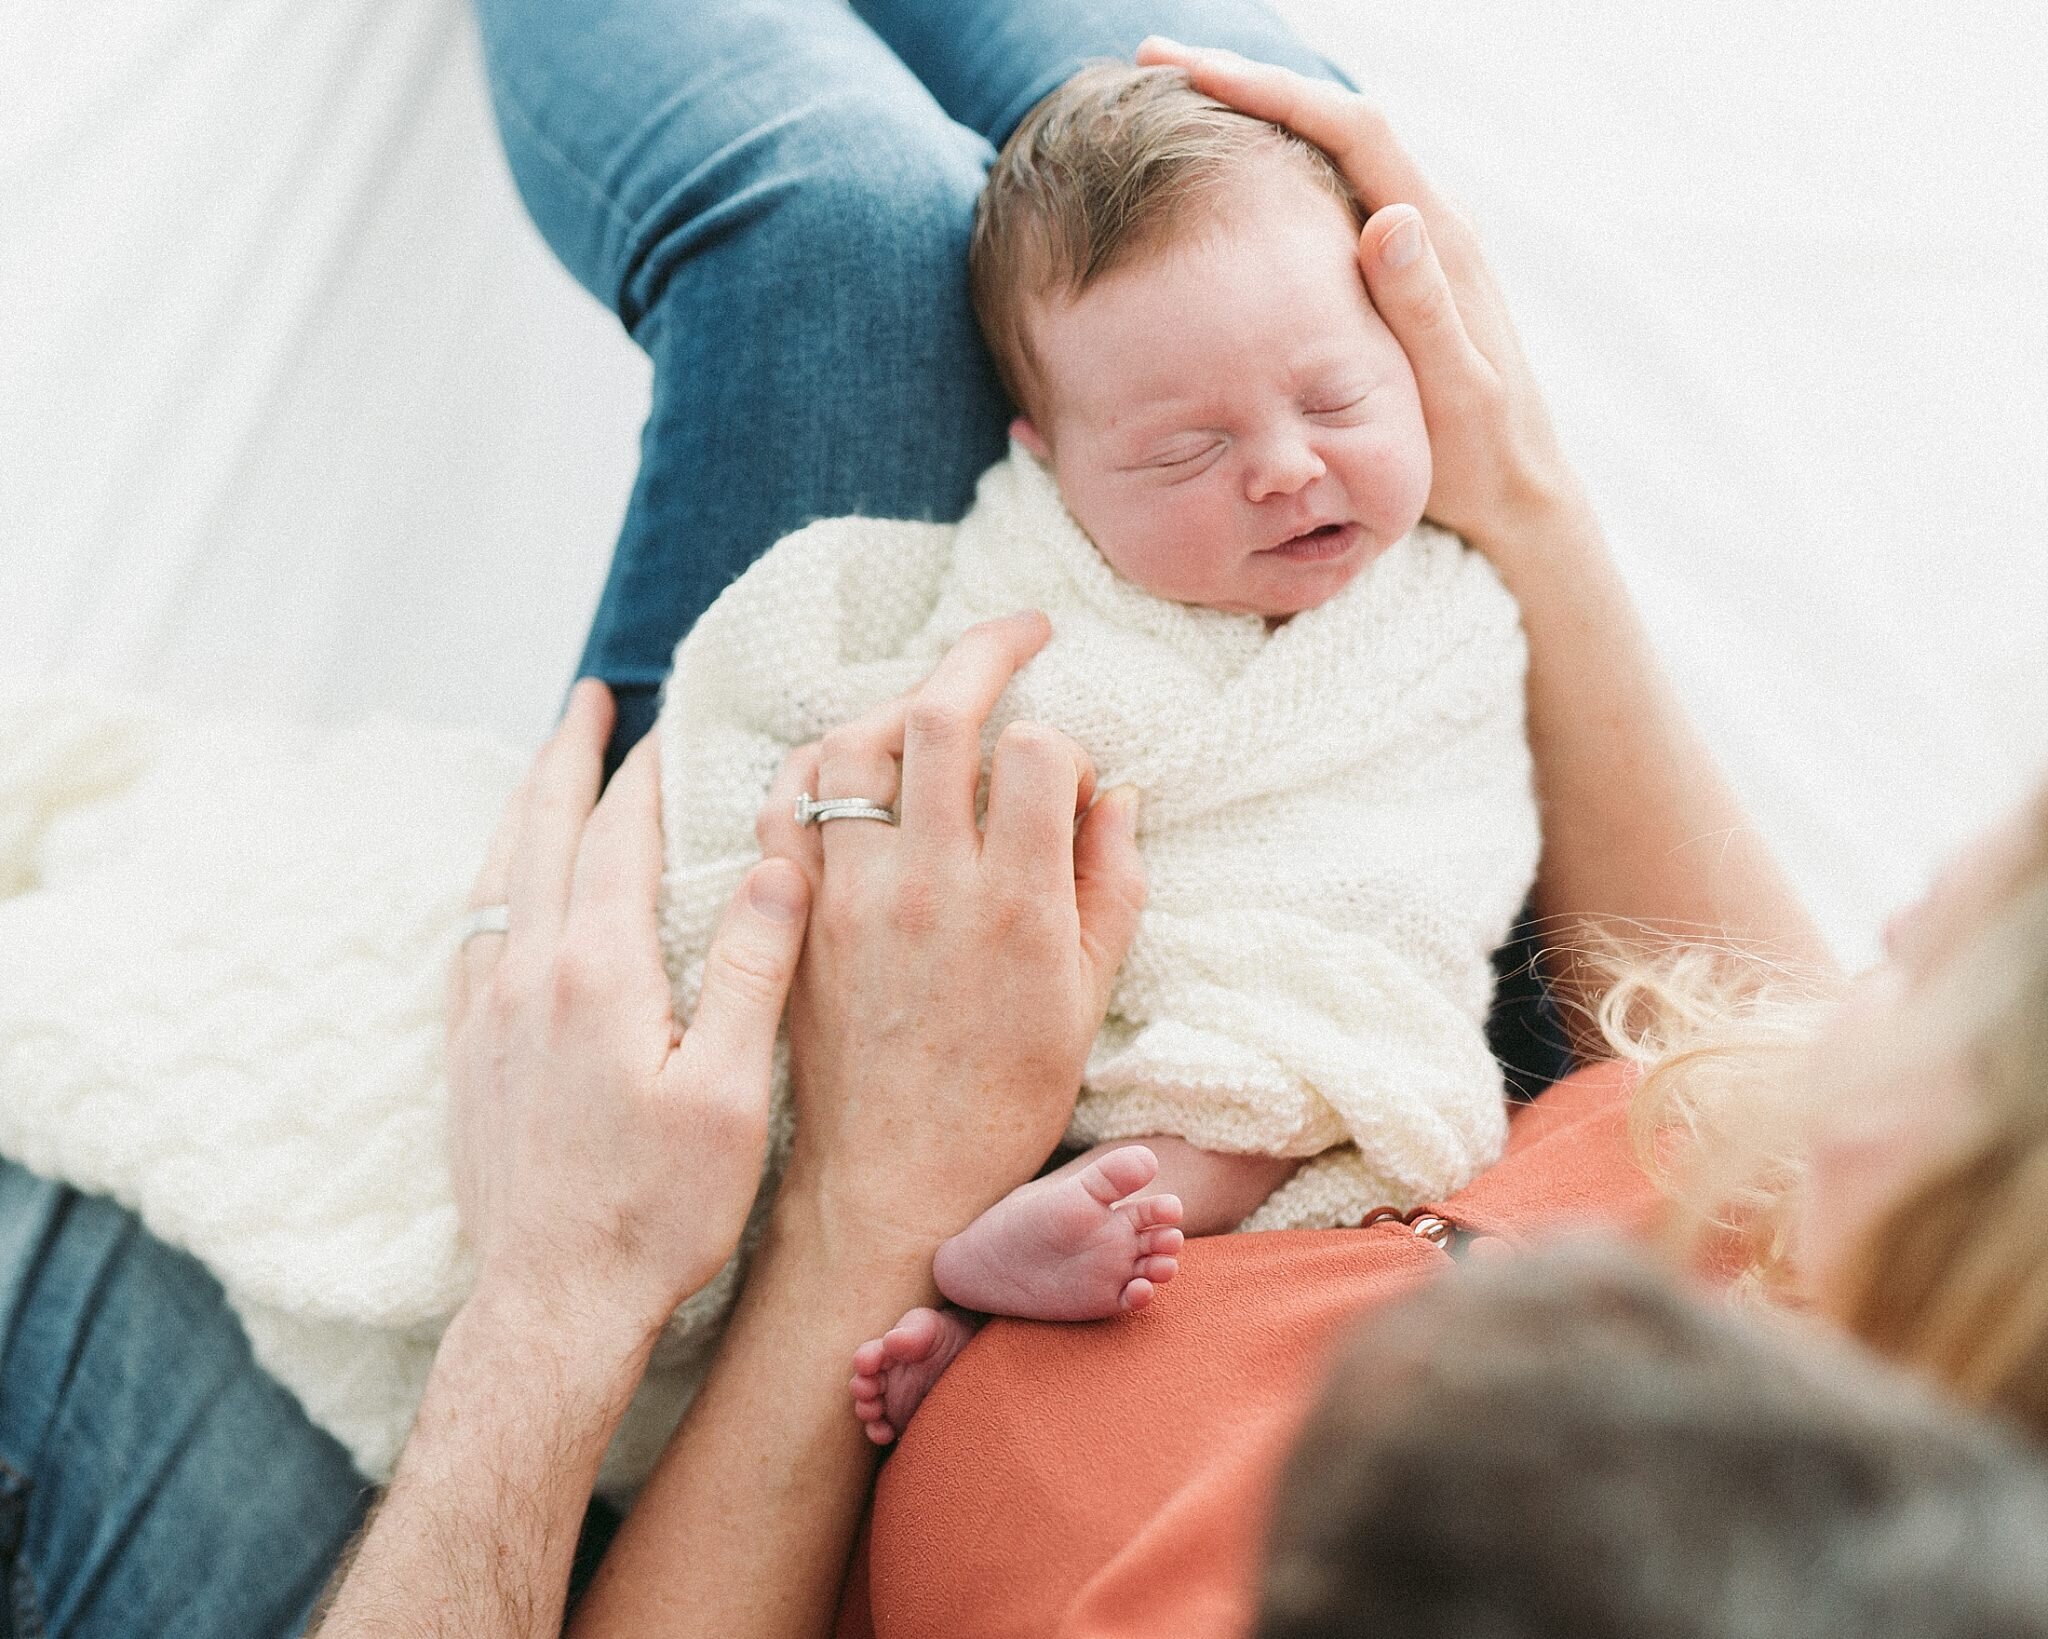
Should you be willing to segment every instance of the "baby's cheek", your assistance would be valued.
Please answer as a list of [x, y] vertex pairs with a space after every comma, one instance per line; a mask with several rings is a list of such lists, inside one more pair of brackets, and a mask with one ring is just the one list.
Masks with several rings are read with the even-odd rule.
[[1090, 531], [1103, 557], [1120, 577], [1153, 594], [1181, 601], [1202, 602], [1210, 595], [1209, 566], [1198, 543], [1204, 538], [1197, 519], [1188, 515], [1189, 510], [1163, 498], [1152, 506], [1128, 509], [1100, 533]]
[[1382, 537], [1391, 541], [1413, 528], [1422, 515], [1428, 497], [1432, 474], [1430, 450], [1419, 420], [1414, 428], [1390, 428], [1379, 432], [1359, 454], [1354, 502], [1362, 517]]

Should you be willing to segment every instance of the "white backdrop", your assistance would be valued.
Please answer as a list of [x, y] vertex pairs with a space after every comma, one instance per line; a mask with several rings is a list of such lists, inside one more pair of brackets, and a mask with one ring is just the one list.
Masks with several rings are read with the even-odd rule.
[[[2048, 764], [2048, 15], [2031, 0], [1641, 4], [1609, 0], [1283, 0], [1281, 8], [1382, 100], [1424, 160], [1477, 217], [1630, 578], [1689, 698], [1845, 954], [1865, 955], [1882, 911], [1912, 890], [1942, 852]], [[531, 741], [546, 727], [582, 637], [634, 466], [647, 370], [612, 321], [555, 267], [522, 215], [494, 143], [462, 0], [13, 0], [0, 11], [0, 680], [60, 678], [141, 689], [193, 705], [254, 700], [320, 722], [386, 709]]]

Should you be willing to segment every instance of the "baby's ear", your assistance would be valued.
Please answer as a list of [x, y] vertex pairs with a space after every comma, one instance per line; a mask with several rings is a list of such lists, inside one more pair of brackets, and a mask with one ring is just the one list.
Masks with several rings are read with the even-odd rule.
[[1041, 461], [1050, 462], [1051, 454], [1049, 446], [1031, 421], [1027, 417], [1019, 416], [1012, 421], [1009, 428], [1010, 437]]

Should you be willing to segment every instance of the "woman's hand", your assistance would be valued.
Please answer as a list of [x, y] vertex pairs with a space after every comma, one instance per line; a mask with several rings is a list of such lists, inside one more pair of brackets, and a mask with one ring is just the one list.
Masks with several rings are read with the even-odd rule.
[[[1428, 514], [1484, 551], [1519, 604], [1529, 645], [1527, 718], [1545, 830], [1536, 901], [1560, 949], [1625, 922], [1632, 937], [1652, 928], [1757, 945], [1783, 959], [1827, 961], [1825, 948], [1664, 675], [1577, 478], [1567, 462], [1472, 227], [1438, 194], [1368, 102], [1338, 86], [1217, 50], [1195, 49], [1154, 38], [1139, 48], [1140, 63], [1182, 67], [1197, 89], [1247, 114], [1285, 126], [1330, 154], [1369, 213], [1359, 244], [1359, 263], [1373, 302], [1408, 354], [1418, 384], [1435, 462]], [[1580, 1004], [1593, 1001], [1563, 967], [1551, 976]]]
[[[1093, 803], [1095, 770], [1077, 744], [1051, 729], [1015, 722], [995, 742], [983, 828], [975, 822], [984, 723], [1013, 675], [1051, 635], [1043, 615], [1029, 614], [971, 628], [915, 692], [791, 755], [762, 812], [763, 851], [797, 862], [811, 881], [815, 910], [789, 1013], [798, 1133], [788, 1183], [873, 1228], [896, 1232], [906, 1257], [919, 1258], [1043, 1164], [1069, 1121], [1083, 1066], [1144, 901], [1143, 874], [1135, 843], [1137, 793], [1122, 788]], [[859, 796], [899, 810], [900, 826], [848, 818], [805, 829], [794, 824], [793, 801], [804, 790], [821, 797]]]
[[508, 933], [473, 936], [457, 956], [449, 997], [453, 1172], [463, 1223], [480, 1257], [480, 1290], [530, 1303], [565, 1323], [603, 1322], [651, 1335], [681, 1299], [700, 1288], [730, 1256], [756, 1189], [765, 1140], [772, 1047], [804, 931], [808, 882], [785, 861], [764, 861], [742, 884], [711, 946], [701, 1002], [688, 1032], [677, 1031], [657, 940], [656, 896], [661, 864], [655, 739], [644, 739], [598, 801], [601, 757], [613, 711], [608, 691], [586, 679], [507, 810], [470, 902], [507, 905]]
[[1340, 86], [1218, 49], [1192, 48], [1154, 36], [1139, 47], [1138, 63], [1181, 67], [1198, 90], [1254, 117], [1287, 127], [1330, 154], [1370, 215], [1358, 243], [1360, 267], [1374, 304], [1407, 353], [1417, 380], [1435, 459], [1428, 515], [1497, 558], [1549, 530], [1556, 511], [1583, 507], [1578, 481], [1565, 459], [1503, 300], [1469, 223], [1435, 190], [1370, 103]]

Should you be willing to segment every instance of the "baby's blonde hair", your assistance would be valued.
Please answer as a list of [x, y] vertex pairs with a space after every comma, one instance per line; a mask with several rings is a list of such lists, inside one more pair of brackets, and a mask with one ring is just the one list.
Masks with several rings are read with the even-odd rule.
[[[1849, 1330], [1887, 1356], [1928, 1373], [1964, 1400], [2006, 1413], [2048, 1439], [2048, 788], [2028, 811], [2028, 849], [2004, 902], [1911, 995], [1880, 1045], [1904, 1072], [1962, 1066], [1979, 1103], [1979, 1118], [1965, 1138], [1883, 1213], [1818, 1300]], [[1831, 997], [1825, 984], [1724, 951], [1685, 948], [1656, 954], [1603, 952], [1598, 959], [1612, 975], [1597, 1021], [1606, 1045], [1642, 1071], [1630, 1115], [1639, 1155], [1697, 1223], [1735, 1236], [1747, 1255], [1747, 1276], [1762, 1287], [1783, 1287], [1789, 1274], [1789, 1226], [1803, 1175], [1801, 1078], [1809, 1074], [1816, 1027]]]
[[1326, 154], [1281, 127], [1246, 116], [1194, 90], [1182, 70], [1102, 62], [1085, 67], [1034, 107], [1000, 150], [979, 199], [970, 247], [969, 274], [973, 304], [999, 374], [1014, 403], [1028, 415], [1043, 414], [1043, 382], [1029, 333], [1030, 307], [1049, 298], [1072, 300], [1100, 278], [1212, 222], [1223, 186], [1259, 156], [1278, 155], [1295, 161], [1359, 223], [1363, 220], [1355, 196]]

